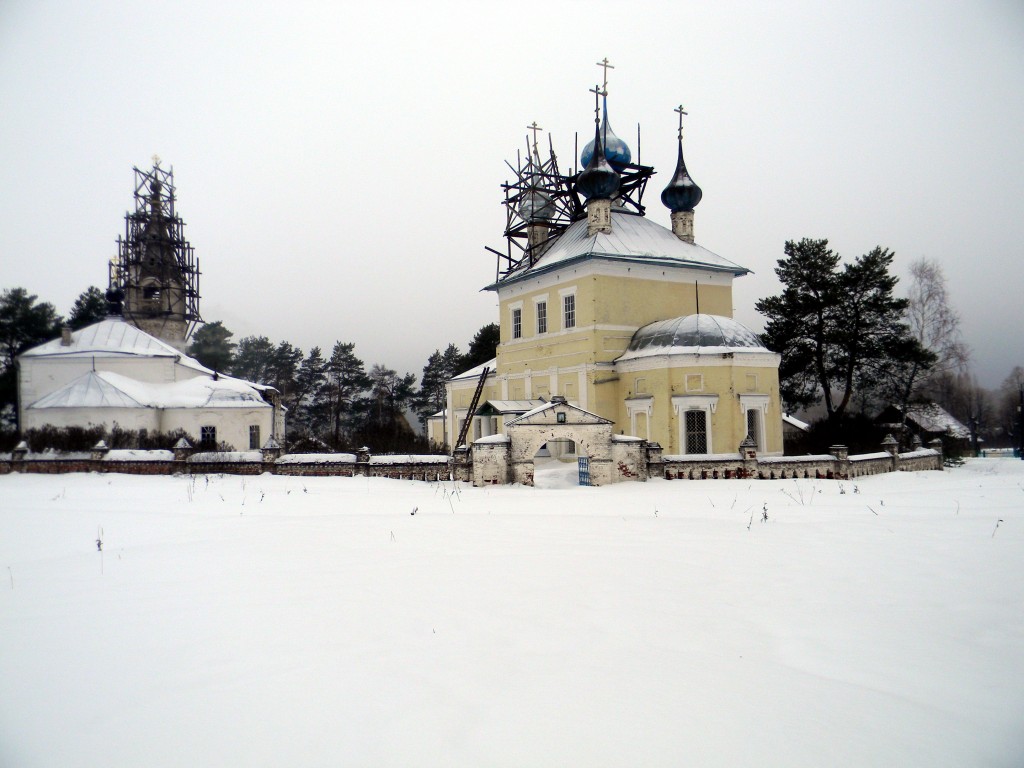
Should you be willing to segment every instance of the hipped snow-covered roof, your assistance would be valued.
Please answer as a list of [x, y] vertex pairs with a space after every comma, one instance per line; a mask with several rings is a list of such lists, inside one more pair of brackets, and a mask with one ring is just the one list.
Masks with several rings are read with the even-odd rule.
[[65, 345], [59, 337], [24, 352], [20, 357], [100, 357], [129, 355], [147, 357], [162, 357], [176, 359], [179, 364], [207, 373], [214, 373], [209, 369], [161, 340], [146, 333], [120, 317], [111, 317], [71, 333], [70, 344]]
[[958, 439], [970, 439], [970, 429], [936, 403], [929, 403], [920, 405], [911, 405], [907, 411], [907, 421], [914, 423], [922, 432], [938, 434], [945, 433], [951, 438]]
[[199, 377], [168, 383], [141, 382], [123, 375], [106, 371], [90, 371], [61, 388], [28, 405], [28, 409], [63, 408], [259, 408], [272, 406], [264, 400], [255, 386], [250, 383], [228, 377], [209, 378]]
[[693, 267], [731, 273], [735, 276], [747, 274], [749, 270], [716, 254], [697, 244], [683, 241], [663, 226], [644, 217], [613, 209], [611, 232], [588, 235], [588, 223], [585, 218], [571, 224], [532, 266], [525, 266], [487, 288], [494, 289], [499, 286], [554, 269], [587, 257], [623, 261], [647, 263], [665, 267]]

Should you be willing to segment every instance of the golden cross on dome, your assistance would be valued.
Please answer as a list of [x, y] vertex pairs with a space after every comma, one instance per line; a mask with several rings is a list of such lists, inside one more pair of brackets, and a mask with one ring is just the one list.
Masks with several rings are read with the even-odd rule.
[[679, 117], [678, 137], [681, 141], [683, 133], [683, 116], [689, 113], [685, 111], [684, 106], [680, 104], [674, 111], [678, 113]]
[[608, 62], [610, 61], [606, 57], [596, 65], [603, 68], [603, 80], [602, 95], [607, 96], [607, 85], [608, 69], [616, 68]]
[[161, 160], [161, 159], [158, 154], [154, 154], [151, 159], [154, 166], [155, 167], [159, 167]]
[[539, 131], [544, 130], [537, 123], [535, 120], [532, 124], [527, 126], [527, 129], [533, 132], [533, 151], [534, 155], [539, 157], [538, 150], [537, 135]]

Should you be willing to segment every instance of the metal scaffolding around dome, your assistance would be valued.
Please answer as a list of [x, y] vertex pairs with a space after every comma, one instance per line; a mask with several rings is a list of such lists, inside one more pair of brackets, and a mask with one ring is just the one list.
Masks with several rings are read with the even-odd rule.
[[196, 324], [202, 321], [199, 311], [199, 264], [192, 246], [184, 237], [184, 223], [174, 210], [176, 200], [173, 171], [160, 168], [160, 159], [154, 156], [152, 169], [146, 172], [134, 166], [134, 211], [125, 213], [125, 235], [117, 238], [118, 254], [109, 265], [109, 288], [124, 291], [124, 316], [146, 332], [173, 342], [184, 342], [191, 334]]
[[[518, 152], [516, 165], [506, 162], [515, 178], [501, 185], [505, 193], [506, 223], [504, 234], [507, 244], [506, 253], [484, 246], [497, 257], [496, 282], [525, 266], [532, 266], [537, 260], [573, 222], [586, 217], [585, 203], [576, 190], [576, 181], [582, 169], [571, 169], [567, 175], [560, 172], [550, 133], [548, 159], [541, 161], [535, 134], [541, 129], [534, 123], [529, 129], [535, 132], [533, 144], [527, 136], [526, 161]], [[619, 189], [613, 201], [619, 211], [644, 216], [646, 210], [642, 202], [647, 183], [655, 172], [653, 167], [630, 162], [621, 165]]]

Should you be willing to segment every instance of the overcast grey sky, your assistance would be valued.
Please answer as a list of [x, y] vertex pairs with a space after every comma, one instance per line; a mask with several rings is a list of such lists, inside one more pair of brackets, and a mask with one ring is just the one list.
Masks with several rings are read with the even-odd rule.
[[657, 199], [674, 168], [676, 104], [687, 106], [686, 164], [705, 194], [696, 212], [696, 241], [757, 273], [736, 281], [735, 315], [756, 330], [764, 326], [752, 303], [779, 290], [772, 270], [786, 240], [823, 236], [850, 259], [879, 244], [894, 249], [900, 275], [921, 255], [943, 265], [981, 384], [995, 387], [1024, 356], [1021, 224], [1024, 217], [1024, 4], [1019, 2], [711, 3], [244, 3], [183, 0], [171, 3], [3, 1], [0, 10], [0, 288], [23, 286], [66, 313], [77, 295], [92, 283], [105, 288], [106, 268], [132, 200], [132, 165], [147, 166], [154, 152], [175, 169], [179, 210], [203, 268], [201, 313], [243, 335], [260, 334], [308, 348], [352, 340], [362, 360], [419, 374], [430, 352], [453, 341], [463, 348], [479, 326], [497, 319], [496, 296], [479, 290], [494, 278], [495, 262], [484, 246], [502, 247], [501, 183], [533, 119], [551, 133], [563, 168], [570, 164], [575, 133], [588, 140], [597, 60], [610, 58], [609, 105], [613, 127], [636, 151], [636, 125], [642, 124], [641, 161], [659, 170], [648, 191], [649, 215], [667, 226], [669, 215]]

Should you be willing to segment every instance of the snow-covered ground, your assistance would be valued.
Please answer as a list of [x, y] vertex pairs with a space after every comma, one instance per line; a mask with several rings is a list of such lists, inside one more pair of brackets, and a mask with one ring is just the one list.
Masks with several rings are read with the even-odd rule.
[[0, 764], [6, 768], [104, 766], [1018, 766], [1024, 763], [1024, 461], [982, 458], [956, 470], [836, 481], [659, 481], [572, 489], [564, 473], [538, 476], [552, 488], [486, 488], [378, 479], [259, 477], [162, 478], [114, 475], [0, 476]]

